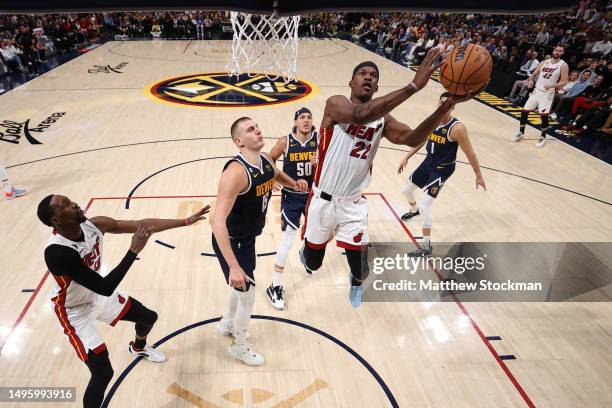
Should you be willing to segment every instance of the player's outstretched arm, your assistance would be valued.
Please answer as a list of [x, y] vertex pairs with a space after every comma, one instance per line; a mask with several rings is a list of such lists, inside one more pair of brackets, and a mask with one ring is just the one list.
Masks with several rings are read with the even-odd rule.
[[409, 126], [404, 123], [398, 121], [390, 115], [385, 116], [385, 127], [383, 133], [383, 137], [385, 137], [392, 143], [400, 145], [407, 145], [413, 147], [418, 146], [425, 142], [433, 130], [440, 122], [447, 112], [452, 109], [455, 104], [467, 101], [482, 91], [488, 85], [486, 84], [479, 90], [460, 97], [454, 95], [446, 99], [434, 112], [418, 125], [416, 129], [412, 130]]
[[275, 180], [280, 184], [285, 187], [287, 187], [300, 192], [306, 192], [308, 189], [308, 183], [303, 179], [298, 179], [297, 181], [292, 178], [284, 172], [279, 170], [275, 176]]
[[424, 142], [419, 145], [413, 148], [409, 151], [406, 154], [398, 166], [398, 174], [401, 174], [406, 166], [409, 159], [417, 153], [426, 142]]
[[321, 127], [328, 127], [336, 123], [347, 123], [362, 124], [370, 122], [380, 118], [387, 114], [425, 86], [433, 73], [441, 64], [436, 62], [441, 55], [442, 51], [436, 47], [431, 49], [427, 54], [415, 75], [413, 81], [408, 85], [381, 97], [373, 99], [365, 103], [356, 104], [349, 101], [346, 97], [337, 95], [327, 99]]
[[466, 127], [461, 123], [457, 123], [452, 129], [450, 135], [452, 139], [456, 140], [459, 146], [465, 154], [473, 170], [476, 177], [476, 189], [480, 186], [486, 191], [486, 184], [482, 175], [478, 159], [469, 139]]
[[129, 249], [120, 263], [107, 275], [103, 277], [99, 274], [82, 263], [78, 253], [72, 249], [68, 247], [60, 245], [51, 245], [45, 249], [45, 261], [50, 272], [57, 276], [65, 276], [75, 281], [90, 290], [98, 294], [105, 296], [110, 296], [115, 290], [124, 277], [136, 258], [137, 254], [143, 249], [152, 233], [150, 229], [145, 227], [140, 227], [134, 235]]
[[91, 218], [90, 221], [99, 229], [104, 233], [134, 233], [140, 226], [149, 226], [154, 233], [170, 229], [191, 225], [206, 218], [205, 216], [210, 210], [210, 205], [206, 205], [203, 209], [184, 219], [163, 219], [151, 218], [132, 221], [124, 220], [118, 220], [108, 217], [100, 216]]

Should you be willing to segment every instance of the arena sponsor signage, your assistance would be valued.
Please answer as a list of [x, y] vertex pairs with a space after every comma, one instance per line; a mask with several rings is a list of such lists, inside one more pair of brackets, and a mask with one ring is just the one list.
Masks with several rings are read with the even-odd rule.
[[121, 62], [121, 63], [114, 67], [110, 65], [93, 65], [93, 67], [88, 70], [88, 73], [92, 74], [103, 73], [116, 73], [120, 74], [124, 72], [120, 70], [124, 68], [124, 67], [128, 65], [128, 62]]
[[45, 119], [34, 126], [30, 123], [33, 121], [29, 119], [23, 122], [19, 122], [11, 120], [4, 120], [0, 122], [0, 141], [6, 142], [14, 144], [18, 144], [23, 136], [32, 145], [42, 144], [38, 139], [33, 136], [33, 132], [41, 133], [43, 132], [52, 126], [62, 117], [67, 113], [65, 112], [57, 112], [51, 114]]

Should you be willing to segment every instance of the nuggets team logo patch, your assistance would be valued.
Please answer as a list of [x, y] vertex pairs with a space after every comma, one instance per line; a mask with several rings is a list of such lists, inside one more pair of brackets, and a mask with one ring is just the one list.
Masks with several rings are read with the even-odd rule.
[[251, 76], [244, 74], [237, 76], [231, 76], [226, 73], [202, 73], [163, 80], [147, 88], [147, 92], [156, 100], [176, 104], [199, 107], [216, 108], [234, 108], [270, 106], [293, 102], [314, 96], [318, 93], [318, 86], [302, 80], [298, 80], [285, 84], [281, 79], [272, 81], [262, 74]]

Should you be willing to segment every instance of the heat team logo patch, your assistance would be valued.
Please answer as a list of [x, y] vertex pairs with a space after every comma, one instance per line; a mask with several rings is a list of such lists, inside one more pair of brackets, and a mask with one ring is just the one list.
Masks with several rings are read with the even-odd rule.
[[302, 80], [298, 80], [285, 84], [281, 79], [273, 81], [261, 74], [250, 75], [231, 76], [226, 73], [204, 73], [168, 79], [155, 84], [145, 90], [154, 98], [165, 102], [198, 107], [223, 108], [269, 106], [292, 102], [314, 96], [318, 93], [318, 89], [315, 85]]

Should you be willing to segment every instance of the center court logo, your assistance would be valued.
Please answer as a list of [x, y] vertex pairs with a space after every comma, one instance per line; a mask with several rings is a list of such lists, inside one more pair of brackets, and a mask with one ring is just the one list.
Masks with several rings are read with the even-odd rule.
[[292, 102], [316, 95], [318, 87], [303, 80], [298, 80], [285, 84], [281, 79], [271, 80], [261, 73], [251, 77], [245, 73], [238, 76], [231, 76], [226, 73], [204, 73], [168, 79], [155, 84], [145, 90], [157, 100], [184, 105], [203, 107], [222, 108], [269, 106]]

